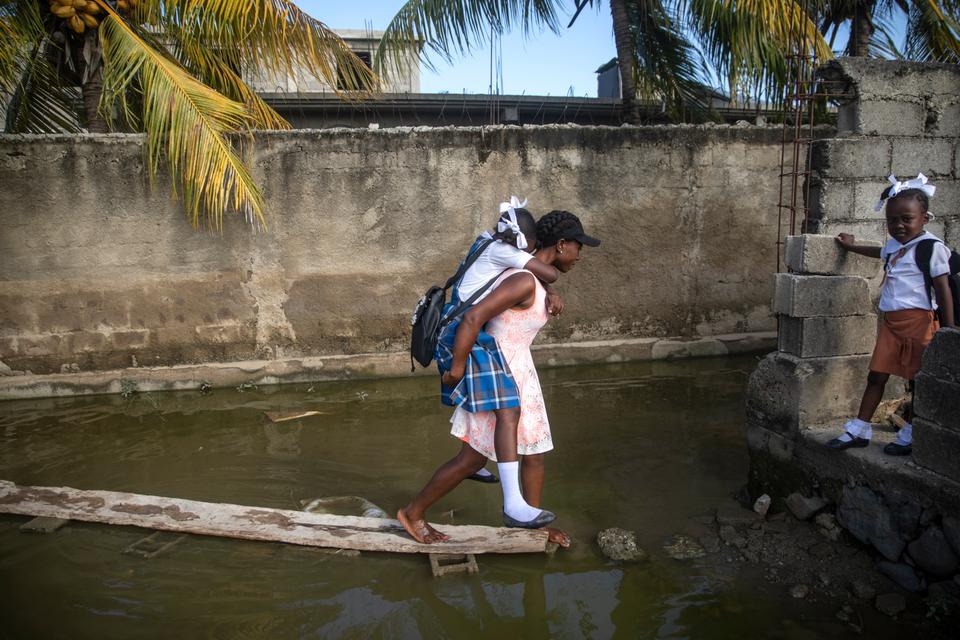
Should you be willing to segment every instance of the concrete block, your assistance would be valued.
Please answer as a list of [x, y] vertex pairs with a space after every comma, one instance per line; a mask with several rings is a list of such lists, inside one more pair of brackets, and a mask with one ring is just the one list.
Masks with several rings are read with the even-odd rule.
[[917, 98], [910, 100], [908, 96], [903, 96], [908, 100], [893, 99], [887, 98], [863, 98], [847, 102], [840, 107], [838, 115], [838, 135], [855, 134], [874, 136], [920, 136], [924, 134], [926, 121], [926, 109], [921, 99]]
[[950, 429], [960, 432], [960, 383], [945, 381], [921, 372], [916, 376], [915, 381], [916, 388], [914, 404], [914, 410], [916, 415], [938, 425], [943, 428]]
[[921, 373], [947, 382], [960, 383], [960, 328], [943, 328], [938, 331], [924, 352], [923, 356]]
[[854, 316], [798, 318], [781, 315], [778, 345], [780, 351], [804, 358], [865, 354], [871, 353], [874, 345], [877, 331], [877, 317], [873, 314]]
[[951, 137], [956, 137], [960, 131], [960, 103], [956, 102], [954, 97], [953, 101], [949, 101], [942, 99], [939, 100], [935, 99], [931, 101], [930, 110], [931, 110], [932, 122], [927, 131], [928, 135], [937, 135]]
[[748, 448], [753, 451], [762, 451], [768, 453], [776, 460], [782, 462], [789, 462], [793, 457], [796, 440], [780, 434], [758, 425], [752, 424], [747, 427], [747, 440]]
[[890, 140], [885, 138], [872, 139], [834, 138], [814, 142], [812, 146], [812, 168], [819, 172], [821, 176], [845, 178], [869, 178], [874, 179], [889, 173], [891, 146]]
[[774, 312], [793, 317], [836, 316], [859, 315], [871, 313], [872, 307], [868, 284], [865, 278], [853, 276], [833, 276], [776, 274], [775, 281]]
[[[839, 275], [850, 276], [873, 277], [883, 269], [880, 261], [847, 251], [838, 244], [834, 236], [805, 234], [796, 236], [787, 236], [785, 242], [784, 264], [794, 272], [800, 274]], [[880, 243], [870, 243], [879, 247]]]
[[918, 416], [913, 419], [913, 461], [917, 464], [932, 470], [956, 481], [960, 481], [960, 457], [957, 453], [960, 449], [960, 431], [943, 428]]
[[[954, 180], [939, 179], [932, 182], [936, 185], [937, 190], [934, 196], [930, 201], [930, 211], [936, 214], [938, 219], [949, 219], [960, 214], [960, 181]], [[950, 246], [958, 246], [954, 244]]]
[[758, 427], [793, 436], [802, 428], [828, 424], [833, 421], [855, 415], [865, 383], [870, 357], [866, 355], [813, 358], [802, 358], [782, 353], [772, 353], [763, 359], [748, 380], [746, 406], [748, 428]]
[[881, 215], [877, 214], [876, 220], [843, 220], [825, 219], [820, 221], [818, 233], [822, 235], [834, 236], [842, 232], [854, 234], [858, 242], [865, 241], [884, 243], [889, 238], [886, 225]]
[[940, 138], [890, 138], [892, 146], [892, 155], [891, 172], [895, 174], [902, 180], [912, 178], [921, 172], [929, 177], [944, 176], [949, 176], [952, 171], [953, 144], [951, 140]]

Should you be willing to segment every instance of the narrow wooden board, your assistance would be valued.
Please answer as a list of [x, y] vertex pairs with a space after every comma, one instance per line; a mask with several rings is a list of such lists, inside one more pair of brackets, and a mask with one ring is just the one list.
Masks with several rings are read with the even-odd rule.
[[325, 412], [311, 410], [306, 411], [290, 412], [264, 412], [265, 415], [270, 421], [275, 423], [293, 420], [300, 418], [318, 415], [325, 415]]
[[398, 520], [309, 513], [298, 511], [204, 502], [119, 492], [82, 490], [66, 487], [43, 487], [21, 486], [0, 479], [0, 513], [50, 517], [239, 539], [270, 541], [309, 546], [402, 553], [482, 554], [487, 553], [546, 553], [548, 536], [545, 531], [477, 526], [436, 525], [437, 529], [450, 536], [451, 541], [429, 545], [417, 543], [403, 529]]

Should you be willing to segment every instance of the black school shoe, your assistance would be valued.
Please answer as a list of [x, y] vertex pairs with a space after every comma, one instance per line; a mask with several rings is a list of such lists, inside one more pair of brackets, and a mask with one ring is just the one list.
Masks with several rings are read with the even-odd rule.
[[491, 473], [486, 475], [482, 475], [476, 473], [469, 475], [466, 479], [475, 481], [483, 483], [499, 483], [499, 479], [496, 475]]
[[883, 448], [883, 452], [888, 455], [897, 456], [904, 456], [911, 455], [912, 451], [912, 444], [902, 445], [892, 441]]
[[841, 440], [840, 437], [835, 438], [827, 442], [826, 446], [832, 449], [839, 450], [845, 450], [851, 448], [863, 448], [868, 446], [871, 440], [854, 436], [848, 433], [846, 435], [850, 436], [853, 440], [845, 441]]
[[549, 524], [555, 520], [556, 515], [550, 511], [542, 510], [540, 514], [532, 520], [528, 521], [520, 521], [515, 519], [503, 512], [502, 514], [504, 525], [508, 527], [515, 528], [538, 529], [543, 527]]

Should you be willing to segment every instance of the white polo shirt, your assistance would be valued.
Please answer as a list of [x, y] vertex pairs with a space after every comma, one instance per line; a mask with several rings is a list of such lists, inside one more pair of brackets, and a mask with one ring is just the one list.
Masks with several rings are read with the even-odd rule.
[[[458, 296], [461, 301], [465, 301], [486, 283], [507, 269], [512, 268], [522, 269], [533, 256], [533, 255], [501, 240], [495, 240], [484, 251], [465, 273], [457, 287]], [[487, 296], [495, 287], [490, 287], [473, 303], [476, 304]], [[482, 238], [492, 238], [490, 231], [482, 233]]]
[[[885, 312], [909, 309], [937, 310], [935, 296], [928, 296], [922, 273], [915, 260], [916, 244], [923, 240], [932, 239], [940, 241], [934, 245], [930, 263], [930, 276], [934, 278], [949, 273], [950, 250], [935, 235], [925, 232], [903, 245], [891, 237], [881, 250], [881, 259], [885, 261], [887, 271], [880, 296], [879, 309]], [[897, 255], [902, 248], [906, 248], [904, 255], [896, 260]]]

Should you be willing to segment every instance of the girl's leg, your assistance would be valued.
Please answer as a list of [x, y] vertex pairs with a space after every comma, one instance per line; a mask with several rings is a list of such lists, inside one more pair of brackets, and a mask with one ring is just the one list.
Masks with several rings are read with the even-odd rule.
[[862, 421], [869, 422], [877, 408], [882, 400], [885, 386], [889, 378], [889, 374], [871, 371], [868, 375], [867, 385], [863, 395], [857, 417]]
[[442, 465], [418, 494], [409, 504], [398, 512], [398, 518], [410, 535], [419, 542], [428, 544], [448, 540], [447, 536], [432, 528], [425, 520], [426, 510], [441, 498], [450, 492], [464, 479], [481, 468], [487, 462], [485, 457], [464, 443], [456, 456]]
[[872, 437], [872, 427], [870, 421], [883, 396], [885, 386], [889, 378], [889, 374], [874, 371], [870, 371], [867, 380], [867, 384], [862, 397], [857, 417], [847, 422], [844, 426], [844, 433], [828, 442], [826, 446], [841, 450], [851, 447], [863, 447], [867, 446]]
[[517, 451], [517, 432], [521, 409], [517, 408], [496, 410], [496, 421], [494, 437], [494, 443], [504, 500], [505, 521], [510, 526], [533, 526], [538, 519], [544, 521], [535, 526], [543, 526], [554, 518], [553, 514], [532, 506], [525, 501], [520, 486], [520, 468]]

